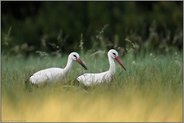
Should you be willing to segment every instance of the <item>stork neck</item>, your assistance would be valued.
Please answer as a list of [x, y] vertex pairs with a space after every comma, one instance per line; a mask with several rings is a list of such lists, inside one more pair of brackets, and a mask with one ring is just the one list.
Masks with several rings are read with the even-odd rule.
[[68, 73], [70, 70], [72, 66], [73, 60], [68, 57], [68, 60], [66, 65], [64, 69], [64, 72]]
[[115, 63], [112, 57], [108, 55], [109, 64], [110, 68], [109, 66], [109, 71], [112, 75], [115, 74]]

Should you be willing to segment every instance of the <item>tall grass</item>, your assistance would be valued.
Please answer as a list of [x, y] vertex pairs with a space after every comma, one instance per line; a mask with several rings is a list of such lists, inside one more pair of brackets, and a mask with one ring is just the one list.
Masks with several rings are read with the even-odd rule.
[[122, 70], [120, 66], [116, 65], [116, 73], [112, 82], [85, 88], [81, 85], [76, 85], [73, 80], [79, 75], [85, 72], [100, 72], [108, 69], [108, 62], [106, 54], [93, 55], [89, 52], [80, 57], [87, 63], [88, 70], [86, 71], [80, 66], [75, 63], [70, 75], [64, 80], [58, 83], [43, 86], [36, 88], [36, 87], [29, 91], [25, 89], [24, 81], [33, 73], [41, 69], [51, 67], [53, 66], [64, 67], [68, 56], [56, 57], [49, 56], [39, 57], [35, 57], [31, 56], [27, 58], [24, 58], [20, 56], [10, 56], [2, 55], [2, 120], [5, 121], [77, 121], [151, 121], [182, 121], [182, 53], [177, 52], [164, 55], [155, 54], [153, 53], [141, 54], [136, 57], [130, 53], [123, 57], [122, 60], [127, 70], [126, 72]]

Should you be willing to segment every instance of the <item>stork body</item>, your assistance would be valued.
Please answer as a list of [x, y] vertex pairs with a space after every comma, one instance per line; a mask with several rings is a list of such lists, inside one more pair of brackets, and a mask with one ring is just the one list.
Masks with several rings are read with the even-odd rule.
[[46, 68], [48, 69], [41, 70], [35, 73], [30, 77], [29, 81], [34, 84], [37, 84], [46, 82], [50, 83], [51, 82], [56, 82], [63, 79], [66, 75], [66, 71], [65, 73], [64, 69], [60, 68]]
[[67, 66], [66, 64], [65, 68], [49, 68], [41, 70], [35, 73], [29, 78], [29, 82], [31, 82], [33, 84], [37, 84], [49, 82], [48, 83], [58, 82], [57, 81], [61, 80], [66, 77], [67, 73], [68, 74], [72, 67], [73, 61], [77, 61], [80, 65], [81, 64], [86, 70], [87, 68], [84, 64], [80, 59], [80, 57], [78, 53], [74, 52], [72, 52], [68, 57]]
[[81, 84], [82, 82], [85, 86], [89, 86], [94, 84], [106, 82], [110, 82], [115, 73], [115, 64], [114, 60], [115, 60], [126, 70], [119, 58], [118, 56], [118, 52], [116, 50], [112, 49], [111, 50], [110, 49], [108, 53], [107, 56], [108, 54], [109, 66], [110, 66], [108, 71], [107, 71], [100, 73], [86, 73], [78, 77], [77, 79]]

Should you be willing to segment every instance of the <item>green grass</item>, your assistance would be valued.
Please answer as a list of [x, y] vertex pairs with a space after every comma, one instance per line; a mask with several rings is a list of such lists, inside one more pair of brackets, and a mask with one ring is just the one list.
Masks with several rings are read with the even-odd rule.
[[52, 67], [64, 67], [67, 61], [67, 56], [61, 57], [53, 57], [49, 56], [45, 57], [35, 57], [31, 56], [27, 58], [19, 56], [10, 56], [2, 55], [2, 120], [5, 121], [181, 121], [182, 119], [182, 53], [169, 53], [171, 54], [161, 55], [155, 54], [153, 53], [141, 54], [135, 57], [130, 53], [124, 57], [120, 56], [127, 70], [126, 72], [116, 63], [116, 72], [114, 80], [110, 83], [106, 83], [94, 86], [87, 89], [80, 85], [74, 85], [73, 82], [77, 76], [85, 72], [102, 72], [108, 69], [108, 62], [106, 53], [97, 56], [93, 56], [89, 53], [81, 54], [81, 58], [86, 62], [88, 69], [87, 71], [83, 70], [81, 66], [76, 63], [74, 64], [73, 69], [68, 77], [63, 81], [50, 85], [42, 86], [38, 88], [32, 88], [31, 92], [25, 89], [24, 81], [33, 73], [41, 69]]

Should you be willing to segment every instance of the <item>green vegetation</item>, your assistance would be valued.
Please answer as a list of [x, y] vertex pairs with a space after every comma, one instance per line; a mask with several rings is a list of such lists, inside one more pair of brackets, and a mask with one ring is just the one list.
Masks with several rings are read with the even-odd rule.
[[80, 56], [86, 63], [89, 69], [90, 70], [86, 71], [78, 64], [74, 64], [71, 74], [64, 80], [62, 80], [58, 83], [32, 88], [32, 91], [26, 90], [25, 87], [24, 82], [32, 73], [41, 69], [55, 66], [62, 67], [66, 64], [66, 56], [60, 57], [45, 56], [39, 57], [31, 56], [26, 59], [21, 56], [10, 56], [2, 55], [2, 80], [3, 108], [2, 113], [4, 121], [61, 121], [182, 121], [182, 61], [181, 52], [177, 51], [171, 54], [161, 55], [154, 53], [141, 54], [136, 57], [130, 52], [126, 55], [124, 57], [120, 56], [128, 71], [123, 71], [119, 65], [116, 65], [117, 71], [114, 80], [110, 83], [106, 83], [85, 89], [83, 86], [74, 84], [73, 80], [80, 74], [84, 72], [99, 72], [104, 71], [108, 69], [108, 62], [106, 54], [101, 53], [95, 54], [89, 52]]
[[[136, 2], [132, 1], [128, 2], [121, 1], [113, 2], [110, 1], [106, 2], [63, 2], [59, 1], [57, 2], [2, 2], [2, 51], [14, 54], [20, 53], [25, 55], [34, 54], [38, 51], [42, 51], [50, 53], [60, 50], [60, 53], [68, 53], [74, 50], [79, 51], [79, 46], [81, 35], [83, 35], [83, 43], [84, 50], [92, 49], [97, 50], [102, 49], [107, 50], [115, 46], [126, 47], [127, 43], [124, 39], [128, 39], [134, 42], [138, 51], [142, 49], [153, 49], [163, 52], [169, 52], [173, 47], [182, 50], [183, 38], [183, 29], [182, 31], [183, 15], [182, 10], [183, 2], [181, 1], [176, 2], [172, 1], [142, 2]], [[98, 35], [103, 27], [106, 27], [101, 36], [99, 37]]]

